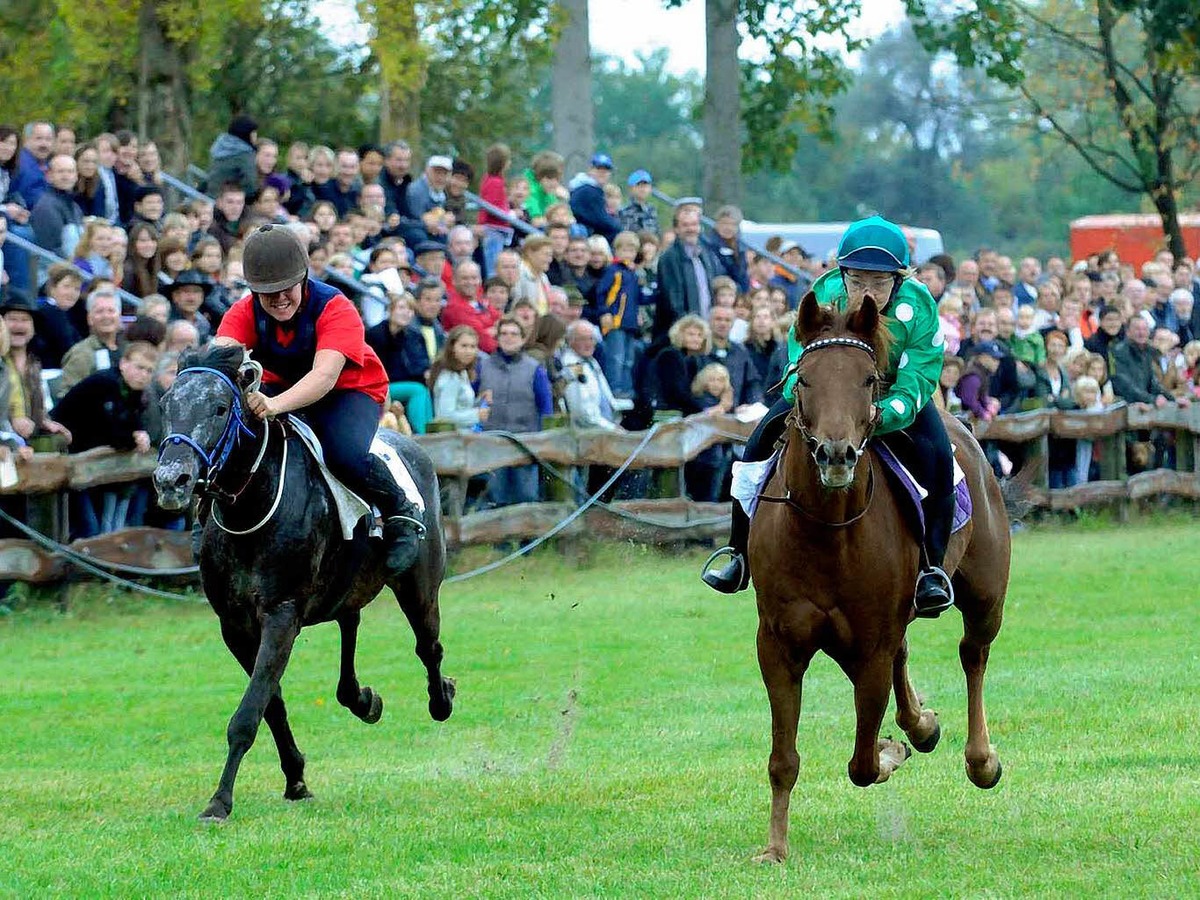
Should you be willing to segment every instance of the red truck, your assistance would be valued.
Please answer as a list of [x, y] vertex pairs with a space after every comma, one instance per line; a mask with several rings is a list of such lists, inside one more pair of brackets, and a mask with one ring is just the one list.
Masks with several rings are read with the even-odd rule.
[[[1080, 260], [1106, 250], [1116, 250], [1121, 260], [1139, 267], [1167, 245], [1160, 216], [1153, 214], [1090, 215], [1070, 222], [1070, 248], [1073, 259]], [[1181, 214], [1179, 218], [1188, 255], [1193, 259], [1200, 257], [1200, 214]]]

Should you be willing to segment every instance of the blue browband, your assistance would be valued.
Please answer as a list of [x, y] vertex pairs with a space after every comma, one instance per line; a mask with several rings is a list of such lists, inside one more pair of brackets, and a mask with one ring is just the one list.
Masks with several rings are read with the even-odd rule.
[[159, 459], [168, 445], [185, 445], [194, 450], [205, 464], [207, 480], [210, 484], [224, 465], [237, 443], [240, 432], [252, 437], [253, 433], [245, 423], [242, 410], [242, 397], [240, 389], [226, 374], [214, 368], [198, 366], [185, 369], [177, 375], [177, 380], [189, 374], [201, 372], [217, 376], [230, 389], [232, 396], [231, 411], [223, 432], [211, 451], [205, 449], [189, 435], [176, 432], [167, 435], [160, 444]]

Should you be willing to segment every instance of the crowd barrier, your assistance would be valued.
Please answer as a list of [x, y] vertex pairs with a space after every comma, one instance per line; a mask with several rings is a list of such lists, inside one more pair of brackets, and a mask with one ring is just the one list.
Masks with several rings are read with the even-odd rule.
[[[1119, 404], [1099, 413], [1042, 409], [975, 423], [976, 438], [1026, 445], [1026, 466], [1033, 466], [1028, 501], [1035, 507], [1058, 511], [1115, 504], [1123, 514], [1140, 500], [1167, 496], [1200, 501], [1200, 408], [1140, 409]], [[569, 486], [574, 473], [586, 466], [620, 467], [645, 439], [645, 433], [555, 428], [517, 436], [453, 431], [417, 437], [432, 458], [441, 481], [446, 537], [451, 548], [537, 538], [566, 518], [582, 504], [580, 489]], [[594, 505], [562, 532], [565, 537], [631, 540], [653, 544], [722, 537], [728, 528], [729, 504], [692, 502], [683, 495], [682, 467], [709, 446], [745, 439], [754, 426], [730, 416], [703, 416], [663, 422], [631, 463], [631, 468], [655, 470], [649, 498]], [[155, 457], [99, 449], [75, 455], [40, 453], [17, 467], [18, 482], [0, 489], [0, 498], [25, 498], [27, 524], [55, 542], [67, 543], [66, 501], [69, 491], [144, 480], [153, 472]], [[190, 534], [146, 528], [131, 528], [68, 544], [68, 551], [120, 571], [122, 567], [174, 574], [191, 565]], [[565, 481], [551, 480], [547, 501], [481, 511], [466, 511], [469, 479], [508, 466], [528, 464], [536, 459], [561, 473]], [[0, 581], [52, 582], [65, 578], [73, 567], [61, 554], [26, 539], [0, 539]], [[1044, 463], [1051, 438], [1090, 439], [1099, 446], [1101, 480], [1050, 491]], [[1149, 429], [1175, 433], [1175, 467], [1126, 475], [1126, 434]]]

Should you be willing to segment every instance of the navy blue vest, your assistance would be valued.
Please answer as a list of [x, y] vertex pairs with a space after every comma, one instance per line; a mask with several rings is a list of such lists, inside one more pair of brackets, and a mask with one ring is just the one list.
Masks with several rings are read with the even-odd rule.
[[[295, 316], [288, 323], [280, 323], [266, 313], [256, 298], [253, 304], [257, 342], [252, 357], [267, 370], [280, 378], [289, 385], [293, 385], [312, 370], [317, 348], [317, 322], [329, 301], [342, 293], [336, 289], [322, 282], [309, 278], [306, 285], [306, 296]], [[279, 331], [292, 334], [292, 339], [285, 345], [278, 340]]]

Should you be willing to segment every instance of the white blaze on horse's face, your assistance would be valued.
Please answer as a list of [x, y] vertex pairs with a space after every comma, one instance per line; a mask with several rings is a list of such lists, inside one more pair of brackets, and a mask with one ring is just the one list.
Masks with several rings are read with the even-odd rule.
[[[197, 374], [178, 379], [162, 400], [165, 426], [168, 433], [186, 435], [207, 452], [211, 453], [225, 431], [232, 413], [230, 391], [223, 381]], [[159, 504], [164, 510], [178, 510], [186, 508], [199, 481], [207, 473], [201, 472], [201, 461], [195, 449], [184, 443], [164, 442], [153, 478]]]
[[878, 377], [872, 357], [866, 351], [850, 346], [831, 346], [803, 355], [795, 392], [802, 432], [808, 442], [808, 448], [817, 466], [822, 487], [839, 491], [849, 488], [855, 479], [856, 465], [872, 432], [877, 414], [874, 401]]

